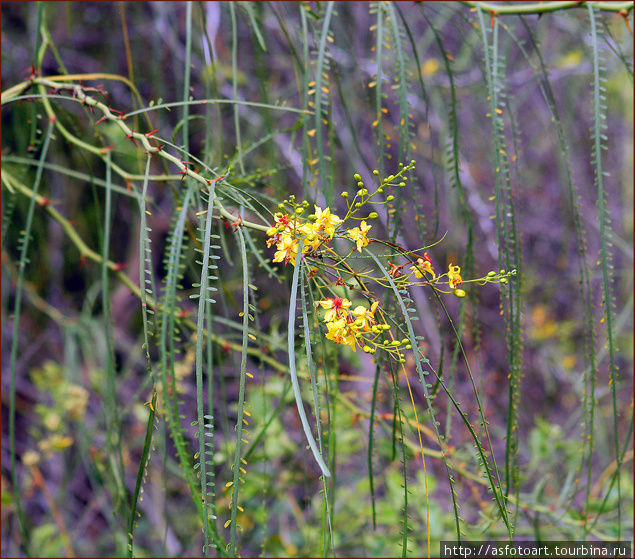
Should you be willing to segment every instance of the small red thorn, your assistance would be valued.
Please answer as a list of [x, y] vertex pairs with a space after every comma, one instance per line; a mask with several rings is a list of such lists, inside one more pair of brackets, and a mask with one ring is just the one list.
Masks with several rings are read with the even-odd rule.
[[86, 259], [86, 254], [82, 254], [80, 258], [80, 262], [79, 263], [80, 267], [83, 267], [85, 265]]
[[495, 21], [497, 16], [496, 12], [492, 11], [490, 11], [491, 17], [491, 29], [495, 28], [494, 27]]
[[628, 20], [628, 13], [626, 10], [622, 10], [618, 12], [623, 18], [624, 21], [628, 29], [630, 34], [634, 34], [633, 33], [631, 29], [630, 24]]
[[214, 179], [215, 182], [217, 182], [223, 179], [226, 175], [227, 174], [223, 174], [219, 176], [220, 177]]
[[100, 150], [100, 153], [103, 155], [113, 150], [115, 146], [114, 144], [112, 145], [106, 146]]
[[206, 179], [207, 184], [210, 185], [211, 185], [212, 181], [208, 179]]
[[117, 272], [122, 270], [127, 267], [127, 264], [125, 263], [116, 263], [113, 267], [113, 271]]
[[42, 198], [39, 203], [40, 207], [44, 207], [50, 204], [51, 201], [50, 200], [47, 196], [42, 197]]
[[126, 178], [126, 186], [128, 191], [131, 192], [132, 188], [132, 183], [130, 179], [128, 178]]
[[56, 115], [52, 115], [49, 117], [49, 121], [53, 123], [53, 121], [54, 123], [57, 119]]
[[231, 350], [228, 342], [224, 342], [222, 348], [222, 349], [225, 353], [230, 354], [231, 352]]
[[132, 133], [128, 135], [127, 134], [126, 139], [130, 139], [135, 146], [137, 145]]
[[160, 129], [156, 129], [152, 131], [145, 134], [146, 137], [149, 137], [158, 131]]
[[102, 116], [99, 120], [98, 118], [98, 122], [97, 120], [95, 124], [96, 125], [102, 122], [108, 118], [107, 115]]
[[179, 319], [183, 319], [187, 317], [190, 313], [192, 311], [185, 309], [181, 309], [177, 315], [177, 316]]

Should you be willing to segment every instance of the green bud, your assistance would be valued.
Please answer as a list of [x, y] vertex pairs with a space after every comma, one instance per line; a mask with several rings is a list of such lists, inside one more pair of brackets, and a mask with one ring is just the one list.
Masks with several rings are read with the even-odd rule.
[[406, 360], [404, 358], [400, 358], [398, 362], [401, 363], [406, 363]]
[[503, 275], [507, 272], [503, 269], [501, 269], [499, 273], [502, 275]]
[[304, 208], [300, 207], [297, 207], [295, 211], [296, 214], [300, 215], [305, 212]]
[[290, 201], [294, 201], [295, 199], [295, 194], [294, 196], [293, 194], [289, 196], [289, 199]]
[[305, 200], [302, 204], [304, 208], [308, 208], [310, 204], [309, 203], [309, 202]]
[[401, 342], [397, 340], [393, 340], [390, 345], [397, 346], [401, 345]]
[[364, 183], [360, 181], [356, 183], [358, 188], [362, 188], [364, 187]]
[[412, 346], [409, 344], [405, 346], [405, 349], [409, 350], [412, 349]]
[[497, 274], [493, 271], [489, 271], [487, 275], [488, 277], [492, 277], [496, 275]]
[[376, 212], [371, 212], [368, 217], [370, 219], [376, 219], [378, 217], [378, 213]]
[[364, 346], [363, 349], [364, 352], [366, 353], [370, 353], [372, 352], [372, 348], [368, 346]]
[[356, 173], [353, 178], [357, 181], [361, 181], [361, 177], [360, 175]]
[[373, 175], [379, 175], [379, 171], [376, 169], [374, 170], [373, 171]]
[[390, 345], [390, 341], [388, 340], [384, 340], [383, 345]]
[[271, 228], [267, 229], [266, 233], [268, 236], [272, 236], [276, 234], [277, 230], [275, 227], [269, 227]]
[[368, 190], [364, 188], [363, 188], [359, 190], [358, 193], [360, 196], [364, 196], [368, 194]]
[[278, 209], [283, 210], [285, 209], [285, 207], [284, 203], [280, 203], [279, 205], [278, 203]]
[[382, 194], [384, 192], [383, 187], [382, 189], [381, 187], [377, 189], [377, 193]]
[[355, 208], [359, 208], [361, 207], [361, 203], [357, 202], [355, 205]]
[[400, 187], [405, 187], [406, 185], [406, 183], [402, 181], [403, 182], [401, 182], [397, 185]]
[[349, 195], [347, 191], [345, 191], [341, 193], [341, 196], [344, 198], [348, 198], [348, 194]]
[[463, 290], [458, 288], [454, 290], [454, 295], [458, 297], [458, 298], [462, 298], [466, 296], [466, 292]]
[[385, 199], [389, 202], [393, 201], [396, 198], [392, 195], [390, 195]]
[[393, 180], [395, 178], [394, 175], [388, 175], [390, 176], [386, 177], [385, 182], [389, 182]]
[[507, 278], [501, 278], [500, 281], [501, 284], [507, 284], [508, 282]]
[[403, 344], [407, 344], [409, 341], [409, 339], [407, 338], [403, 338], [405, 339], [402, 339], [401, 343]]

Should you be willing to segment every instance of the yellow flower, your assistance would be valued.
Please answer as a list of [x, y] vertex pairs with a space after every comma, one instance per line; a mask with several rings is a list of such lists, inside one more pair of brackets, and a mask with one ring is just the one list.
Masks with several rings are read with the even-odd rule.
[[328, 207], [323, 210], [319, 207], [315, 205], [315, 214], [316, 218], [315, 223], [315, 232], [318, 233], [323, 231], [325, 235], [329, 237], [329, 239], [333, 237], [335, 230], [339, 224], [341, 224], [343, 220], [336, 215], [331, 213]]
[[419, 270], [429, 273], [434, 280], [436, 276], [432, 267], [431, 261], [428, 255], [428, 253], [424, 253], [424, 258], [418, 258], [417, 261], [418, 268], [414, 266], [411, 267], [412, 272], [413, 271], [416, 278], [423, 278], [424, 276]]
[[370, 309], [360, 305], [355, 308], [352, 313], [356, 318], [355, 322], [355, 326], [365, 332], [369, 331], [371, 326], [375, 324], [376, 322], [374, 315], [378, 305], [376, 300], [372, 305]]
[[451, 264], [449, 265], [448, 276], [449, 284], [450, 288], [455, 289], [459, 285], [463, 283], [460, 273], [461, 270], [459, 266], [454, 266]]
[[284, 261], [286, 265], [290, 261], [294, 266], [298, 249], [298, 241], [289, 235], [284, 233], [276, 246], [278, 249], [274, 255], [273, 262], [280, 262]]
[[369, 240], [367, 238], [367, 234], [371, 227], [363, 220], [360, 225], [360, 227], [356, 227], [348, 231], [348, 235], [356, 242], [358, 251], [361, 252], [361, 249], [369, 244]]
[[328, 331], [326, 335], [326, 338], [339, 344], [346, 345], [350, 345], [354, 352], [356, 352], [356, 337], [354, 332], [352, 331], [347, 323], [346, 318], [340, 318], [342, 319], [327, 323]]
[[347, 315], [348, 311], [352, 303], [347, 298], [334, 297], [318, 302], [322, 308], [327, 309], [327, 312], [324, 319], [324, 322], [330, 322], [335, 321], [341, 317]]

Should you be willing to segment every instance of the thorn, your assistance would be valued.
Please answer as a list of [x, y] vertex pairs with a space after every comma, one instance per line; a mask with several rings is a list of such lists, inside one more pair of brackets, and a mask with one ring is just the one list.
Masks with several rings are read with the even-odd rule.
[[150, 137], [151, 136], [159, 130], [160, 129], [156, 129], [152, 131], [145, 134], [146, 137]]
[[44, 207], [50, 204], [51, 200], [48, 197], [44, 196], [39, 202], [40, 207]]
[[133, 135], [132, 131], [130, 134], [126, 136], [126, 139], [130, 139], [135, 146], [137, 145], [135, 140], [133, 136]]
[[82, 254], [80, 258], [79, 266], [82, 267], [84, 267], [86, 260], [86, 254]]
[[52, 115], [49, 117], [49, 121], [53, 123], [56, 122], [57, 118], [56, 115]]
[[628, 13], [626, 10], [622, 10], [618, 12], [623, 18], [624, 21], [628, 29], [630, 34], [632, 35], [633, 33], [631, 29], [630, 24], [628, 20]]
[[491, 10], [490, 9], [491, 19], [491, 29], [493, 29], [495, 24], [495, 22], [497, 15], [495, 11]]
[[127, 264], [125, 263], [117, 263], [113, 265], [113, 271], [117, 272], [122, 270], [127, 267]]
[[130, 178], [126, 178], [125, 180], [127, 189], [130, 193], [132, 189], [132, 183]]
[[102, 122], [108, 118], [108, 117], [109, 116], [105, 115], [103, 116], [97, 121], [96, 121], [95, 125], [96, 125]]
[[113, 150], [115, 146], [114, 144], [111, 145], [103, 147], [100, 151], [101, 154], [104, 155], [109, 152]]

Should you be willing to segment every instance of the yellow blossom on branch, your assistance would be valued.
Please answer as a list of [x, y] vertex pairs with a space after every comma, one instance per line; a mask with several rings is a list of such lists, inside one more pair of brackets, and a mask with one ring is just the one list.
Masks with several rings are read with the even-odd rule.
[[274, 256], [273, 262], [280, 262], [284, 261], [286, 265], [290, 261], [294, 266], [298, 249], [298, 241], [287, 233], [281, 235], [280, 239], [276, 246], [277, 250]]
[[339, 318], [348, 314], [348, 310], [352, 304], [347, 298], [334, 297], [318, 302], [321, 307], [328, 310], [324, 318], [324, 322], [329, 322], [337, 320]]
[[437, 277], [436, 276], [432, 267], [431, 259], [429, 257], [427, 251], [422, 258], [417, 258], [417, 266], [412, 266], [411, 269], [413, 271], [416, 278], [423, 278], [424, 276], [420, 270], [426, 272], [431, 275], [433, 280]]
[[315, 206], [315, 232], [319, 233], [323, 232], [330, 239], [332, 238], [338, 225], [342, 223], [343, 220], [333, 213], [332, 215], [329, 207], [323, 210], [319, 206]]
[[348, 231], [348, 235], [356, 242], [358, 252], [361, 252], [363, 247], [367, 246], [369, 244], [369, 240], [367, 238], [367, 233], [372, 227], [365, 222], [367, 221], [361, 221], [360, 227], [356, 227]]
[[339, 344], [346, 345], [350, 345], [354, 352], [356, 352], [356, 334], [347, 322], [347, 318], [342, 318], [335, 321], [327, 323], [328, 333], [327, 331], [326, 338]]
[[450, 288], [455, 289], [459, 285], [463, 283], [463, 279], [461, 277], [460, 272], [461, 270], [459, 266], [454, 266], [450, 263], [448, 271], [448, 277]]

